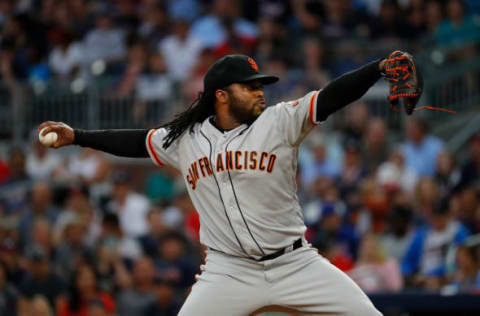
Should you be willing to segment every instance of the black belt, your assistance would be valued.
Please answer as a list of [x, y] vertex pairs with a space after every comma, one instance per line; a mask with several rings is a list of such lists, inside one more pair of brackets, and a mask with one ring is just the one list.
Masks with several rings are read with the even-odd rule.
[[[257, 261], [261, 261], [270, 260], [274, 259], [282, 255], [287, 251], [285, 250], [289, 247], [286, 247], [276, 252], [265, 256], [257, 260]], [[300, 238], [294, 242], [293, 245], [292, 251], [302, 247], [302, 238]]]

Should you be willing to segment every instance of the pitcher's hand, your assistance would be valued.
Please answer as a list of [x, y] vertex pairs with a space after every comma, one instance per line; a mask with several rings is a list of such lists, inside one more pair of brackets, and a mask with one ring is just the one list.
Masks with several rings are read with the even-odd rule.
[[51, 147], [57, 148], [73, 144], [74, 140], [74, 131], [71, 127], [64, 123], [60, 122], [47, 121], [40, 124], [38, 128], [38, 132], [44, 136], [50, 132], [55, 132], [58, 137]]

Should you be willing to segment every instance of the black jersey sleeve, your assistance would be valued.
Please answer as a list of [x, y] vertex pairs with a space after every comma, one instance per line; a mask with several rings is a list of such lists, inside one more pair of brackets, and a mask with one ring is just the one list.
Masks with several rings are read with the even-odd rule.
[[137, 129], [91, 130], [74, 129], [74, 144], [84, 147], [88, 147], [118, 156], [136, 158], [148, 158], [149, 156], [145, 143], [149, 129]]
[[380, 60], [378, 60], [367, 64], [353, 71], [347, 73], [331, 81], [319, 92], [317, 97], [316, 120], [319, 121], [323, 121], [331, 114], [339, 110], [347, 105], [363, 96], [376, 81], [381, 78], [381, 73], [379, 67]]

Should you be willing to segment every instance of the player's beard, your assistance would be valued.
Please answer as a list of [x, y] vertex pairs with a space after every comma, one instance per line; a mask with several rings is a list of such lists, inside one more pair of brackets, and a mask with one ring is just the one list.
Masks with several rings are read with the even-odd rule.
[[252, 105], [248, 102], [236, 98], [233, 94], [229, 92], [229, 96], [231, 101], [230, 106], [230, 114], [239, 122], [249, 124], [253, 123], [264, 110], [254, 105]]

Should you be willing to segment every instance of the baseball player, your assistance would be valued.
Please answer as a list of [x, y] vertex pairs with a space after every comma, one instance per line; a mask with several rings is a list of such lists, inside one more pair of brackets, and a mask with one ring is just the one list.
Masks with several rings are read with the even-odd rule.
[[179, 314], [183, 316], [248, 315], [270, 310], [288, 311], [295, 314], [334, 315], [381, 315], [362, 291], [352, 280], [307, 244], [304, 235], [306, 229], [296, 192], [297, 153], [299, 145], [308, 133], [331, 114], [359, 98], [380, 78], [389, 59], [375, 61], [333, 80], [321, 90], [311, 92], [299, 99], [267, 107], [262, 86], [277, 82], [277, 77], [260, 73], [257, 65], [252, 58], [242, 55], [229, 55], [218, 60], [209, 69], [204, 78], [204, 90], [190, 107], [170, 122], [158, 128], [133, 130], [99, 130], [91, 131], [74, 129], [61, 122], [45, 122], [38, 126], [43, 135], [53, 131], [58, 135], [54, 148], [72, 144], [89, 147], [116, 155], [128, 157], [150, 157], [157, 166], [167, 165], [177, 168], [181, 173], [200, 218], [200, 241], [206, 248], [206, 262]]

